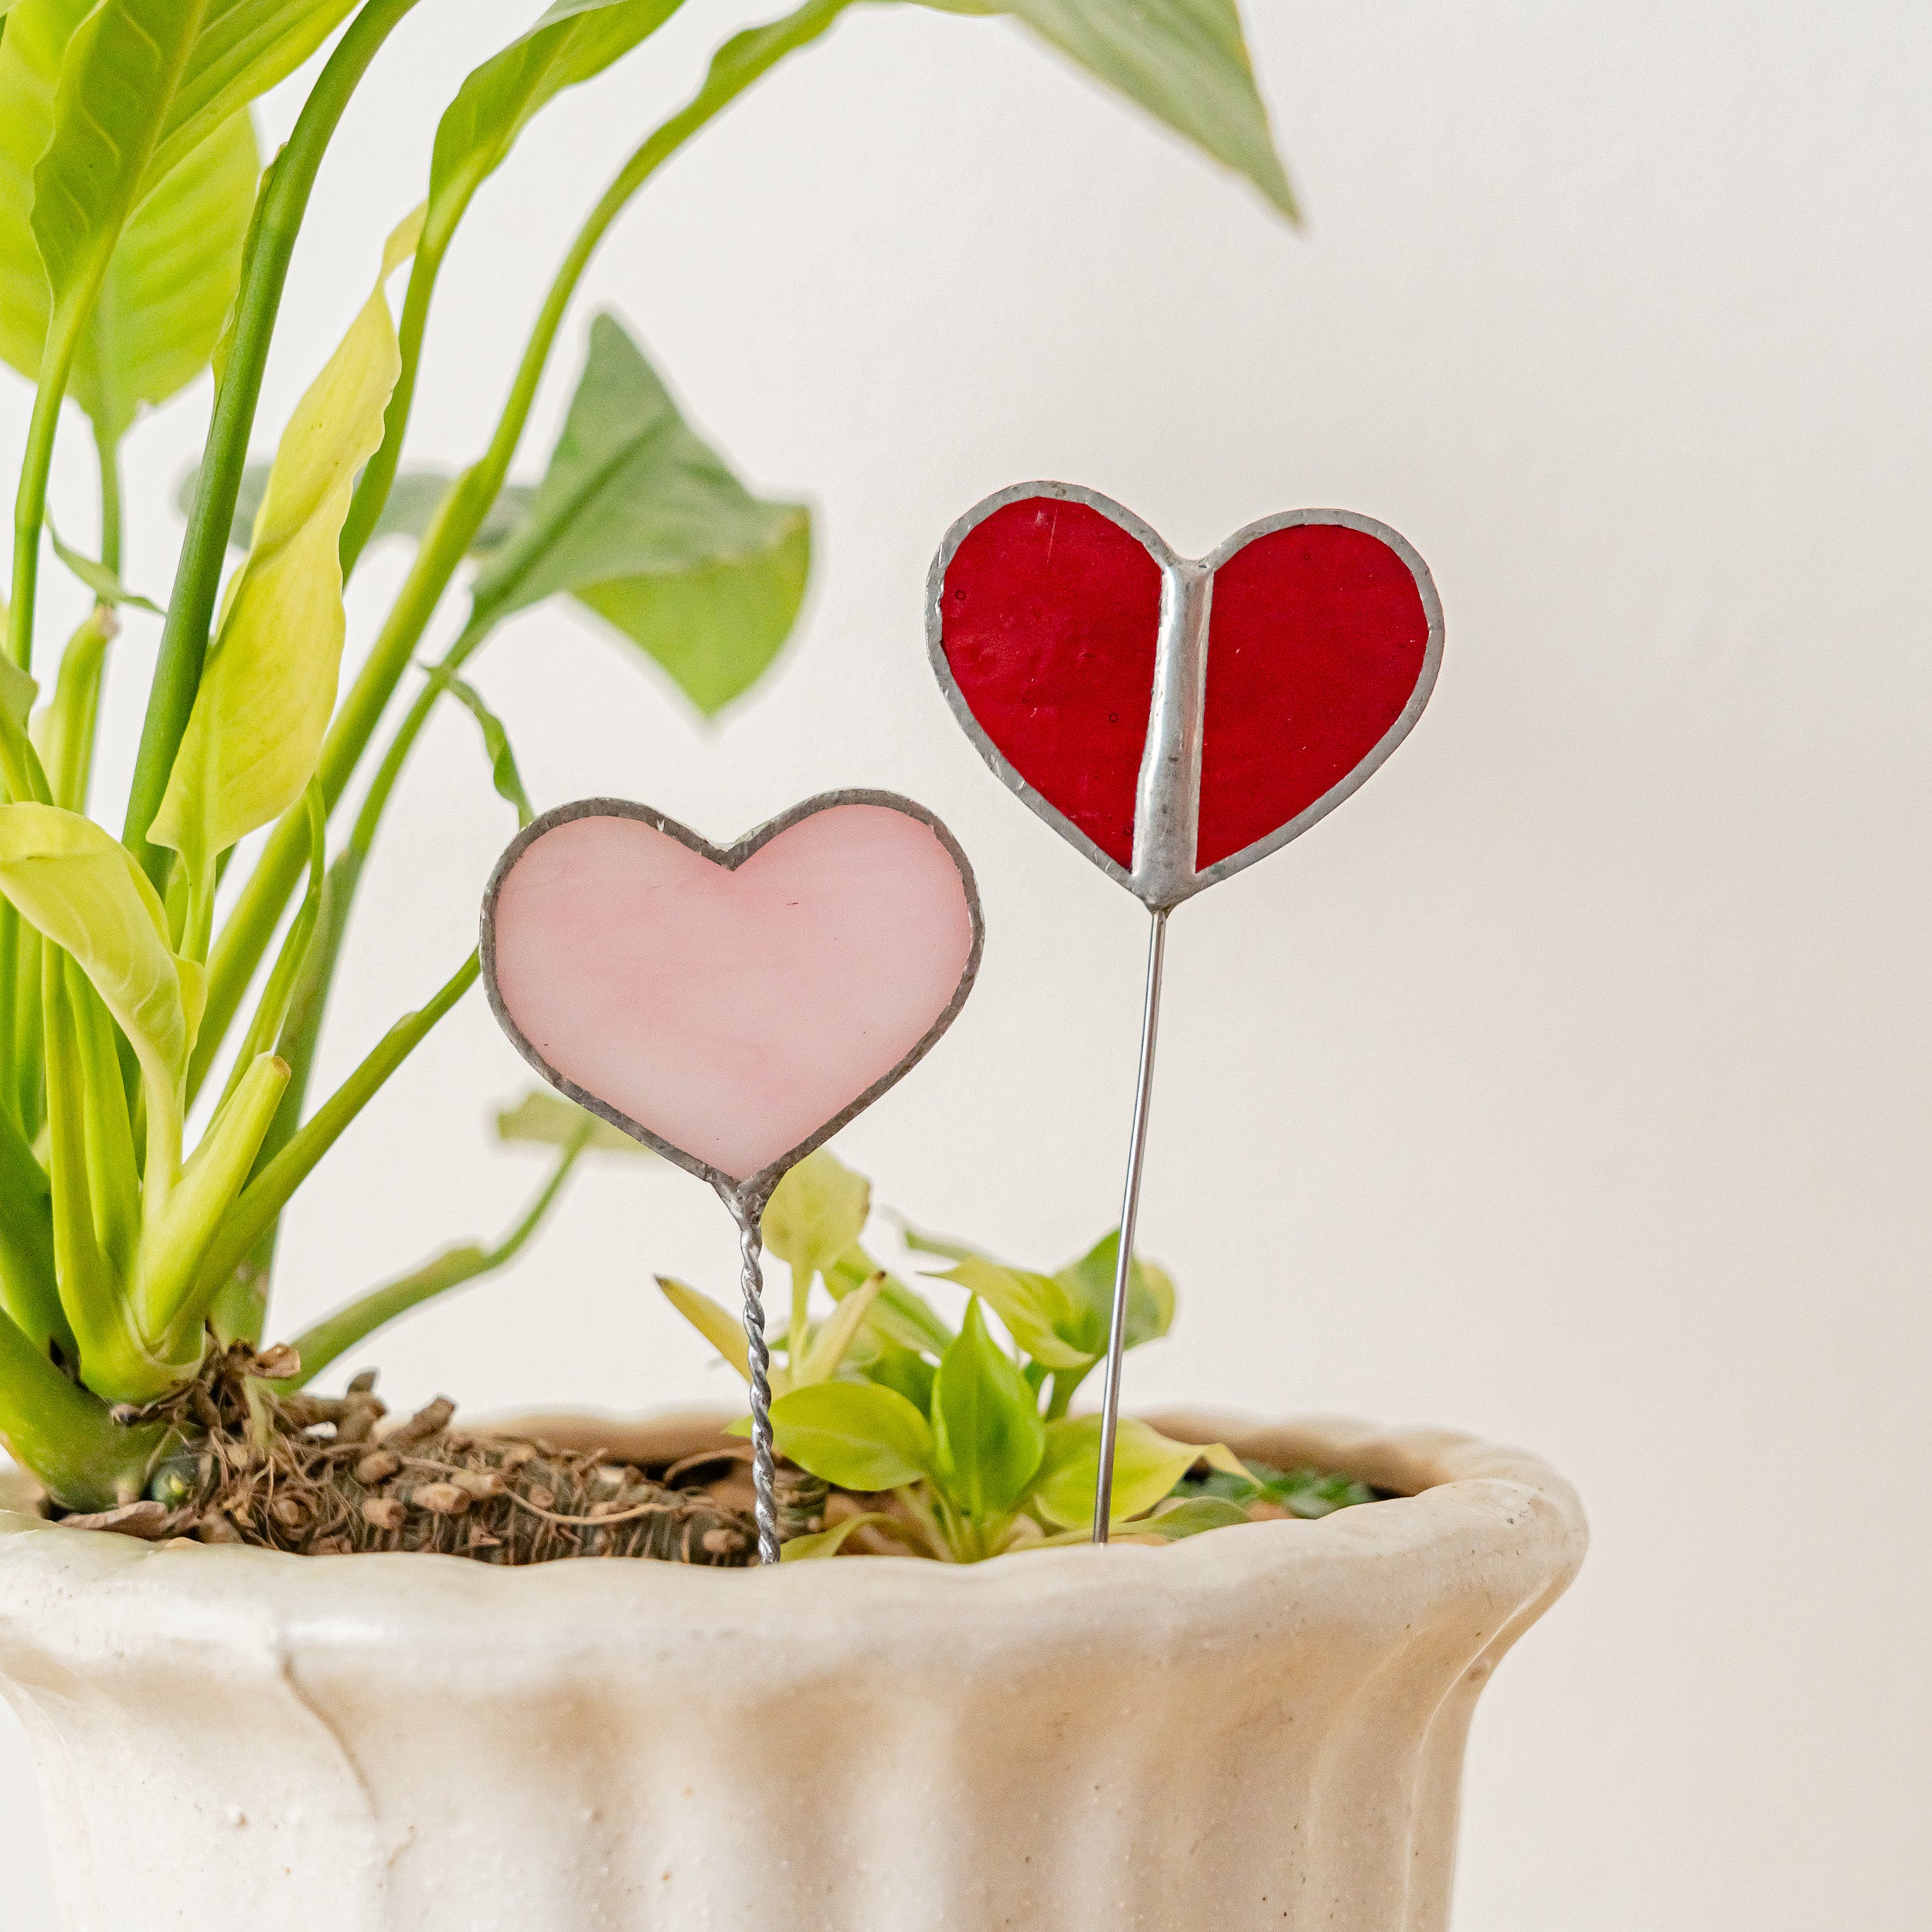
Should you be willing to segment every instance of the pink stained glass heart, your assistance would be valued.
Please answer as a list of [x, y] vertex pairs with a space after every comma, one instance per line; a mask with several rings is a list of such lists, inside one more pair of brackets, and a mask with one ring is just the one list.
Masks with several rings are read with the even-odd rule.
[[970, 866], [944, 826], [920, 807], [889, 793], [842, 793], [808, 801], [726, 850], [645, 808], [604, 799], [563, 808], [533, 823], [505, 853], [484, 903], [484, 964], [493, 1009], [520, 1051], [553, 1084], [703, 1178], [741, 1183], [782, 1171], [891, 1086], [937, 1040], [964, 1002], [981, 954], [982, 927]]

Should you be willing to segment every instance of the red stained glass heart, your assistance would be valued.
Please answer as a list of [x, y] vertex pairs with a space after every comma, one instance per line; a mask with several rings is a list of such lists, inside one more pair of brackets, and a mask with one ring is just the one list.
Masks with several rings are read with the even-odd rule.
[[1061, 485], [1002, 492], [956, 525], [934, 567], [930, 614], [934, 662], [957, 712], [997, 771], [1109, 872], [1134, 889], [1136, 819], [1162, 644], [1163, 616], [1205, 576], [1209, 583], [1204, 686], [1199, 703], [1199, 807], [1192, 859], [1196, 890], [1275, 849], [1341, 802], [1400, 743], [1427, 700], [1440, 651], [1440, 611], [1426, 567], [1400, 537], [1369, 520], [1332, 512], [1297, 512], [1249, 527], [1200, 566], [1187, 565], [1140, 520], [1104, 498]]

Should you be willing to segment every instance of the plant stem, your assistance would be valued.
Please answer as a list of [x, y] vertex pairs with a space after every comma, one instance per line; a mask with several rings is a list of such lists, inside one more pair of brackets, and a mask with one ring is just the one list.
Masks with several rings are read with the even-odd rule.
[[[318, 773], [332, 813], [358, 764], [443, 594], [502, 488], [561, 325], [582, 276], [608, 230], [649, 177], [696, 132], [784, 56], [818, 36], [843, 9], [847, 0], [815, 0], [777, 26], [740, 36], [722, 52], [693, 100], [647, 138], [610, 183], [580, 230], [557, 272], [534, 325], [492, 438], [484, 455], [458, 477], [441, 502], [383, 629], [328, 733]], [[202, 1031], [211, 1052], [224, 1036], [281, 920], [301, 870], [307, 841], [300, 814], [292, 808], [277, 825], [213, 949]], [[752, 43], [741, 60], [726, 60], [743, 43]]]
[[101, 505], [100, 526], [100, 560], [105, 568], [117, 577], [121, 570], [124, 540], [122, 490], [118, 457], [118, 443], [100, 423], [94, 423], [94, 437], [99, 466]]
[[42, 373], [36, 389], [15, 504], [9, 643], [12, 659], [22, 670], [31, 670], [39, 547], [52, 459], [67, 375], [74, 349], [71, 338], [66, 342], [64, 355], [59, 353], [51, 335], [43, 352]]
[[236, 303], [235, 327], [220, 384], [162, 636], [135, 768], [123, 839], [159, 887], [172, 855], [149, 844], [145, 834], [159, 808], [200, 682], [221, 573], [271, 338], [291, 259], [321, 162], [349, 99], [383, 43], [417, 0], [368, 0], [338, 43], [305, 103], [288, 142], [273, 164], [257, 199]]
[[356, 485], [339, 540], [340, 569], [346, 582], [375, 530], [390, 492], [399, 464], [419, 372], [430, 303], [450, 236], [446, 233], [440, 239], [423, 236], [413, 262], [398, 328], [400, 369], [385, 412], [383, 440]]
[[345, 1082], [259, 1171], [239, 1198], [203, 1267], [186, 1308], [190, 1314], [204, 1309], [276, 1219], [298, 1186], [414, 1049], [475, 981], [480, 971], [479, 956], [474, 951], [426, 1005], [397, 1022]]
[[114, 1423], [107, 1405], [73, 1383], [9, 1320], [0, 1315], [0, 1436], [17, 1461], [34, 1471], [61, 1506], [79, 1511], [99, 1510], [138, 1498], [166, 1436], [161, 1425], [125, 1428]]
[[293, 1343], [301, 1359], [300, 1374], [284, 1386], [294, 1389], [304, 1386], [342, 1355], [381, 1327], [428, 1300], [501, 1267], [512, 1260], [533, 1235], [552, 1207], [588, 1141], [591, 1124], [585, 1124], [567, 1145], [549, 1177], [517, 1224], [495, 1248], [486, 1250], [474, 1243], [449, 1250], [416, 1270], [366, 1295], [303, 1332]]

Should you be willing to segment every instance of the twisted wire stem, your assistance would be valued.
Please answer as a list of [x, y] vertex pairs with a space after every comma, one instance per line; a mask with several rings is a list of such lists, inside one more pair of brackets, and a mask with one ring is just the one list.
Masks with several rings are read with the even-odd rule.
[[736, 1210], [740, 1235], [741, 1283], [750, 1379], [757, 1526], [761, 1564], [776, 1564], [780, 1560], [769, 1375], [770, 1352], [766, 1338], [762, 1298], [761, 1236], [759, 1217], [755, 1209]]

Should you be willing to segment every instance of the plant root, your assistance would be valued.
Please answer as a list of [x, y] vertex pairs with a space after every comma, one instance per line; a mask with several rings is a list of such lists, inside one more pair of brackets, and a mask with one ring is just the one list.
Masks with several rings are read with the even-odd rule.
[[146, 1500], [71, 1522], [161, 1541], [176, 1536], [315, 1555], [424, 1551], [513, 1566], [568, 1558], [651, 1558], [724, 1567], [748, 1566], [757, 1555], [756, 1526], [749, 1515], [702, 1489], [675, 1489], [597, 1451], [573, 1451], [451, 1427], [455, 1405], [443, 1397], [387, 1428], [372, 1371], [358, 1377], [339, 1398], [285, 1389], [300, 1364], [286, 1346], [260, 1353], [239, 1344], [212, 1354], [201, 1375], [138, 1417], [175, 1424], [179, 1440], [153, 1474]]

